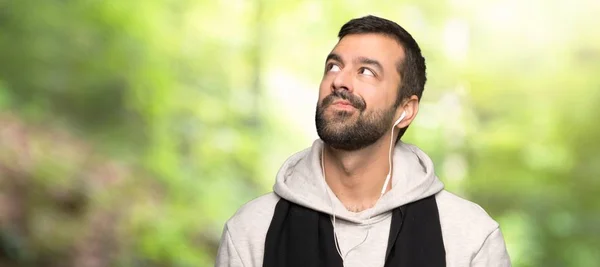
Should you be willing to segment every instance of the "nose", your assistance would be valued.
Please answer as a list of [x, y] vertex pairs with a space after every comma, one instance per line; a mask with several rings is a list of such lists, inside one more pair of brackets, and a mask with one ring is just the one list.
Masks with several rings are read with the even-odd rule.
[[352, 78], [350, 71], [347, 71], [343, 69], [336, 73], [333, 81], [331, 87], [332, 92], [342, 89], [342, 90], [346, 90], [353, 93]]

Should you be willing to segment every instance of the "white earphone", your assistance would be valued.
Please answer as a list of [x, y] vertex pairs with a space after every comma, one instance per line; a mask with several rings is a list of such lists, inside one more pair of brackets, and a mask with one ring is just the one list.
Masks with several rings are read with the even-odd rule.
[[397, 119], [393, 125], [394, 127], [400, 123], [405, 117], [406, 115], [406, 111], [403, 111], [403, 112], [398, 120]]
[[391, 154], [393, 146], [393, 133], [395, 126], [399, 124], [405, 117], [406, 116], [406, 112], [404, 110], [403, 112], [398, 120], [394, 123], [392, 127], [392, 131], [390, 143], [389, 160], [389, 171], [386, 177], [384, 184], [382, 188], [380, 198], [384, 194], [391, 178], [392, 164], [392, 156]]

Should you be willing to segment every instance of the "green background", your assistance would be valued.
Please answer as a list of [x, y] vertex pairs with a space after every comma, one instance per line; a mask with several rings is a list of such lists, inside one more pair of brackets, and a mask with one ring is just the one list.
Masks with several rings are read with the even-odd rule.
[[428, 65], [428, 81], [419, 114], [404, 138], [429, 154], [436, 165], [436, 172], [450, 191], [478, 203], [501, 224], [514, 266], [600, 266], [600, 105], [600, 1], [484, 1], [466, 0], [404, 1], [308, 1], [240, 0], [218, 1], [188, 0], [120, 1], [76, 0], [66, 1], [0, 0], [0, 266], [212, 266], [224, 223], [242, 204], [271, 190], [277, 170], [288, 156], [310, 145], [315, 138], [314, 111], [325, 57], [335, 44], [338, 28], [351, 18], [372, 14], [392, 19], [410, 31], [421, 46]]

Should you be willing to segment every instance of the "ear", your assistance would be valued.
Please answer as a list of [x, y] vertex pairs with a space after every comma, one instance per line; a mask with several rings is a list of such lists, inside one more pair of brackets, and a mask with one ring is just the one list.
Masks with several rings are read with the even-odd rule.
[[400, 129], [407, 127], [413, 121], [417, 114], [419, 109], [419, 98], [415, 95], [413, 95], [406, 100], [405, 100], [403, 104], [399, 105], [396, 111], [396, 118], [400, 117], [403, 111], [407, 112], [406, 113], [404, 119], [396, 126]]

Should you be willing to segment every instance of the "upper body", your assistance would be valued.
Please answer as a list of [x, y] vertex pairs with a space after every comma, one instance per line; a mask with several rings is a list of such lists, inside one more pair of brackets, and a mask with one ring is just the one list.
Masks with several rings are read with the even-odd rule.
[[[444, 245], [446, 252], [446, 263], [448, 267], [506, 267], [511, 266], [499, 225], [478, 205], [444, 190], [442, 182], [435, 176], [432, 161], [420, 150], [414, 146], [399, 142], [394, 151], [394, 163], [408, 168], [395, 168], [392, 187], [375, 207], [357, 213], [348, 211], [336, 197], [332, 196], [334, 208], [336, 209], [338, 236], [341, 251], [345, 253], [352, 247], [361, 242], [366, 233], [365, 229], [370, 213], [374, 211], [371, 220], [374, 224], [366, 241], [347, 254], [343, 265], [347, 267], [362, 266], [382, 266], [390, 226], [391, 210], [396, 207], [431, 195], [435, 196], [438, 206]], [[328, 214], [332, 214], [330, 201], [325, 191], [319, 164], [319, 152], [324, 143], [318, 139], [311, 147], [289, 158], [278, 173], [273, 192], [259, 197], [249, 202], [239, 209], [225, 225], [216, 263], [217, 267], [262, 267], [265, 241], [267, 233], [276, 204], [282, 198]]]
[[[326, 59], [324, 73], [319, 90], [315, 120], [319, 138], [311, 147], [292, 156], [285, 162], [278, 173], [273, 192], [258, 198], [241, 207], [225, 226], [215, 266], [263, 266], [267, 257], [286, 257], [272, 256], [274, 250], [295, 256], [303, 249], [280, 240], [318, 241], [309, 250], [319, 256], [320, 250], [336, 251], [334, 262], [347, 267], [388, 265], [389, 248], [394, 245], [396, 250], [416, 254], [428, 251], [427, 247], [416, 249], [409, 244], [397, 245], [391, 241], [391, 229], [410, 229], [409, 225], [425, 224], [440, 233], [437, 241], [443, 248], [441, 252], [430, 257], [443, 257], [445, 266], [511, 266], [499, 226], [481, 207], [444, 190], [443, 183], [436, 177], [431, 159], [415, 146], [399, 141], [404, 132], [416, 116], [426, 80], [424, 59], [416, 42], [408, 32], [394, 22], [372, 16], [350, 20], [340, 30], [338, 42]], [[407, 207], [424, 207], [413, 204], [433, 201], [435, 209], [426, 211], [435, 220], [409, 224], [398, 224], [398, 213], [404, 221], [417, 218], [398, 211]], [[293, 218], [302, 220], [314, 214], [331, 218], [317, 228], [275, 218]], [[292, 203], [292, 211], [281, 217], [279, 203]], [[272, 233], [272, 229], [287, 229], [285, 233]], [[269, 245], [273, 243], [286, 248], [278, 250]], [[330, 254], [313, 262], [323, 263]], [[327, 232], [332, 228], [333, 238]], [[292, 217], [301, 213], [307, 216]], [[296, 239], [289, 239], [288, 232]]]

